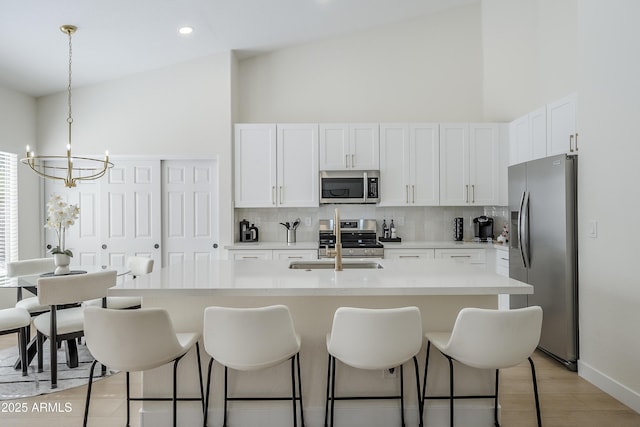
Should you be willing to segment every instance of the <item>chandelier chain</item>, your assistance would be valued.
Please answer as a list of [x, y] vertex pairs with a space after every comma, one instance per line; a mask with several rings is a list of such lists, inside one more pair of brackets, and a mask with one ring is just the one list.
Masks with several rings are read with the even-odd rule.
[[69, 46], [69, 52], [68, 75], [68, 85], [67, 89], [68, 93], [68, 117], [67, 121], [70, 125], [73, 121], [72, 114], [72, 107], [71, 98], [72, 94], [71, 90], [72, 86], [72, 32], [68, 30]]

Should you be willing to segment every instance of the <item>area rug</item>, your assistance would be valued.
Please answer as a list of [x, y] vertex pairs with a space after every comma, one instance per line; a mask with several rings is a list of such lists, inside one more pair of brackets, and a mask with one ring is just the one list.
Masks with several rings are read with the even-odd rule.
[[[28, 368], [28, 376], [22, 376], [21, 370], [15, 370], [13, 366], [18, 357], [18, 351], [17, 347], [8, 348], [0, 351], [0, 400], [9, 400], [51, 393], [75, 387], [87, 385], [89, 373], [91, 365], [94, 360], [84, 344], [77, 345], [79, 365], [71, 370], [66, 364], [64, 346], [58, 350], [58, 385], [56, 389], [51, 389], [49, 362], [49, 341], [45, 341], [44, 354], [43, 372], [37, 373], [37, 361], [35, 357]], [[94, 371], [94, 380], [102, 379], [100, 365], [97, 365]], [[105, 377], [115, 373], [107, 369]]]

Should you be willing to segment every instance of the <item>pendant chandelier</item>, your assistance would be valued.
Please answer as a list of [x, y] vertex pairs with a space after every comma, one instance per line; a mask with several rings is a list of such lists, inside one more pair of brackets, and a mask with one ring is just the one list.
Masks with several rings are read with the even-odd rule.
[[27, 145], [26, 150], [26, 157], [20, 161], [29, 166], [35, 173], [44, 178], [63, 181], [65, 186], [69, 188], [75, 187], [78, 181], [87, 180], [94, 180], [104, 176], [109, 168], [114, 166], [109, 160], [108, 150], [105, 154], [104, 159], [100, 159], [85, 157], [73, 156], [71, 149], [72, 123], [73, 123], [71, 103], [72, 49], [72, 34], [76, 33], [77, 27], [70, 25], [64, 25], [59, 28], [62, 32], [68, 35], [69, 43], [68, 84], [67, 90], [68, 96], [68, 116], [67, 120], [68, 128], [68, 142], [66, 146], [66, 155], [36, 155]]

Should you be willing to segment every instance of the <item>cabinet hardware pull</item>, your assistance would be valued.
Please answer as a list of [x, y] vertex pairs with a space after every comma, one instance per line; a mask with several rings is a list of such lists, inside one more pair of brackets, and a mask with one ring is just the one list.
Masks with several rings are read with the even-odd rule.
[[275, 205], [276, 203], [276, 187], [274, 186], [272, 186], [272, 204]]
[[578, 133], [576, 133], [575, 136], [575, 150], [577, 153], [578, 149]]
[[505, 261], [509, 261], [509, 258], [505, 258], [501, 257], [500, 259]]
[[465, 185], [466, 189], [466, 198], [465, 203], [469, 203], [469, 185]]
[[415, 203], [415, 185], [412, 185], [412, 203]]
[[472, 203], [475, 203], [475, 185], [472, 185]]
[[283, 186], [280, 186], [280, 198], [279, 203], [282, 204], [283, 202]]
[[286, 258], [291, 259], [301, 259], [304, 257], [300, 256], [289, 256]]
[[399, 258], [419, 258], [419, 255], [400, 255]]
[[471, 258], [471, 255], [452, 255], [449, 257], [454, 258]]
[[574, 152], [573, 145], [574, 134], [569, 136], [570, 152]]
[[351, 154], [351, 166], [352, 168], [355, 167], [355, 154]]
[[406, 203], [409, 204], [409, 185], [405, 185], [406, 193]]
[[348, 169], [349, 165], [349, 155], [347, 154], [345, 154], [345, 167], [347, 167]]
[[258, 259], [258, 257], [256, 256], [242, 256], [242, 259]]

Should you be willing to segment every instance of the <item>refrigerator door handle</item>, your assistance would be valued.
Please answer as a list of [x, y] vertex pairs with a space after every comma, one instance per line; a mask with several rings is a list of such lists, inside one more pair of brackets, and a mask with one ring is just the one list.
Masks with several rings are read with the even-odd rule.
[[527, 191], [523, 201], [522, 213], [523, 213], [522, 229], [521, 234], [522, 254], [525, 268], [530, 268], [530, 255], [529, 222], [529, 205], [530, 193]]
[[526, 268], [526, 261], [524, 257], [523, 246], [523, 208], [526, 192], [523, 192], [521, 198], [519, 206], [517, 221], [517, 235], [518, 249], [524, 265]]

